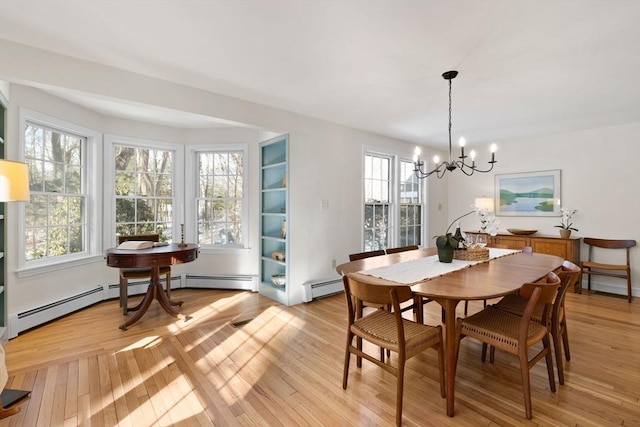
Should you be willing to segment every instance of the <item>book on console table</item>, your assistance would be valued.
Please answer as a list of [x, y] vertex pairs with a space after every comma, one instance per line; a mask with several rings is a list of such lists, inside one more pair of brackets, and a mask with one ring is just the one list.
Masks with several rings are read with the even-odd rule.
[[118, 249], [133, 250], [145, 249], [162, 246], [166, 246], [169, 244], [166, 242], [140, 241], [134, 240], [129, 240], [131, 241], [126, 241], [122, 243], [118, 246]]

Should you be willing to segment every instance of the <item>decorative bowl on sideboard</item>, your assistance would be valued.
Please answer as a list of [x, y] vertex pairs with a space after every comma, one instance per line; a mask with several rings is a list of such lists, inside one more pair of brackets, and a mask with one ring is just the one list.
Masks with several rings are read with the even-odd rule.
[[539, 230], [525, 229], [518, 229], [510, 228], [506, 230], [514, 235], [530, 235], [535, 233]]

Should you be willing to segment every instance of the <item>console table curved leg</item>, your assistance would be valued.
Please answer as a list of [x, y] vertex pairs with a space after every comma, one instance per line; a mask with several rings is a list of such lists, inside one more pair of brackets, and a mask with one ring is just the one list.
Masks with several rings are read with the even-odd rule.
[[179, 317], [181, 314], [174, 309], [174, 306], [181, 306], [183, 301], [172, 301], [168, 298], [166, 294], [162, 289], [158, 289], [156, 297], [161, 307], [169, 314], [175, 317]]
[[152, 282], [148, 288], [146, 293], [141, 303], [134, 308], [137, 310], [134, 316], [129, 319], [123, 324], [119, 328], [124, 331], [130, 326], [137, 322], [144, 314], [147, 310], [151, 303], [154, 298], [155, 287]]

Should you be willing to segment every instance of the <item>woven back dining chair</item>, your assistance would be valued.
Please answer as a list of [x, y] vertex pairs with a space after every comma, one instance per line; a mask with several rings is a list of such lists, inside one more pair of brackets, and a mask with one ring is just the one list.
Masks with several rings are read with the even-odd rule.
[[[519, 294], [528, 300], [524, 312], [520, 315], [501, 310], [494, 306], [489, 306], [477, 313], [465, 318], [457, 318], [458, 351], [460, 346], [460, 341], [464, 336], [474, 338], [482, 342], [482, 360], [485, 360], [486, 350], [488, 345], [515, 355], [519, 359], [521, 373], [526, 419], [532, 419], [532, 413], [530, 379], [529, 370], [540, 360], [544, 358], [546, 362], [550, 388], [552, 392], [556, 391], [553, 367], [553, 359], [550, 347], [550, 308], [561, 282], [560, 278], [553, 271], [547, 275], [545, 282], [526, 283], [521, 287]], [[543, 304], [542, 322], [537, 322], [531, 318], [538, 304]], [[529, 351], [532, 347], [542, 341], [542, 348], [533, 358], [529, 358]]]
[[[550, 324], [558, 375], [558, 383], [564, 385], [564, 366], [562, 354], [564, 349], [565, 360], [570, 361], [570, 351], [568, 333], [565, 312], [565, 297], [568, 289], [573, 287], [579, 278], [580, 272], [580, 267], [569, 261], [564, 262], [559, 272], [557, 273], [561, 281], [555, 298], [551, 307], [551, 317]], [[528, 300], [518, 294], [506, 296], [494, 305], [494, 307], [522, 316], [526, 307]], [[532, 319], [541, 323], [544, 311], [544, 304], [538, 303], [532, 315]], [[495, 347], [491, 347], [490, 360], [493, 363]]]
[[[398, 285], [388, 281], [357, 273], [350, 273], [343, 277], [348, 314], [347, 335], [345, 353], [343, 379], [343, 389], [347, 389], [351, 354], [355, 355], [358, 362], [365, 359], [396, 376], [396, 424], [401, 426], [405, 362], [429, 348], [437, 349], [441, 397], [445, 398], [444, 381], [444, 361], [442, 331], [441, 326], [430, 326], [403, 318], [400, 308], [401, 303], [414, 298], [411, 288], [406, 285]], [[355, 347], [353, 344], [354, 338], [359, 338], [397, 354], [396, 363], [384, 363], [364, 351], [360, 341]], [[358, 301], [366, 301], [384, 307], [390, 304], [393, 308], [391, 312], [382, 308], [358, 317], [357, 308]]]

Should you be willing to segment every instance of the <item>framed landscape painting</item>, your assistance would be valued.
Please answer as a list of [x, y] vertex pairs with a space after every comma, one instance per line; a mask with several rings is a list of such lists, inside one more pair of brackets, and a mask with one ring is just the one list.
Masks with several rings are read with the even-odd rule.
[[496, 174], [495, 182], [496, 215], [505, 216], [560, 216], [560, 170], [545, 171], [510, 174]]

